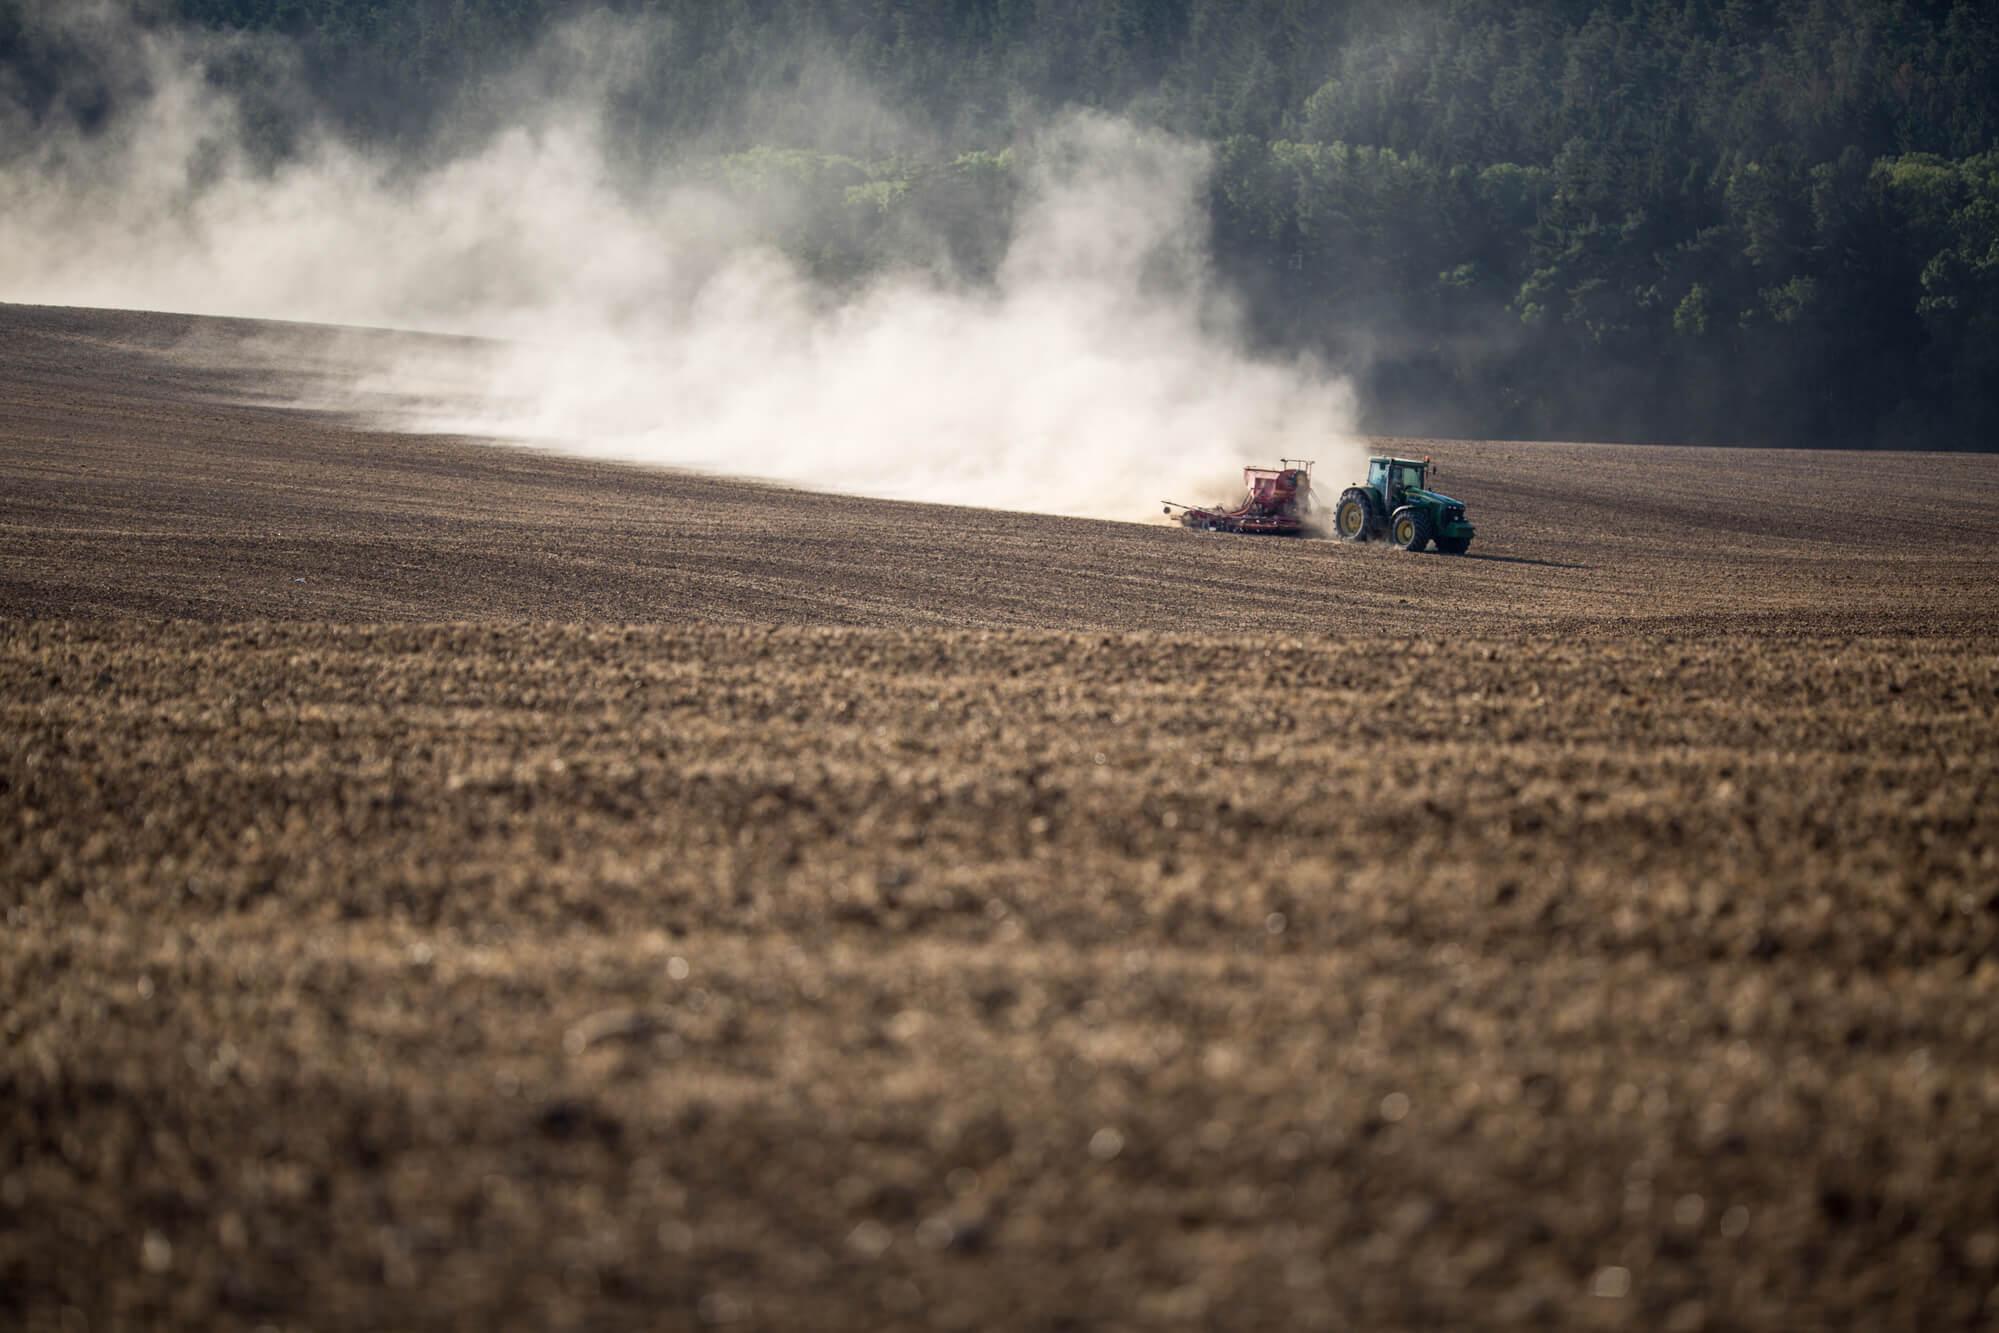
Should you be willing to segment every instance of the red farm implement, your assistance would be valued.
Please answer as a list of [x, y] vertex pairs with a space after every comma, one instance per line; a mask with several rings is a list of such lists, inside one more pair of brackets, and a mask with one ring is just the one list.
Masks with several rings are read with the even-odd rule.
[[1311, 510], [1310, 460], [1280, 459], [1280, 468], [1245, 467], [1244, 472], [1246, 495], [1243, 502], [1232, 508], [1203, 508], [1166, 500], [1164, 512], [1170, 514], [1179, 509], [1178, 521], [1186, 528], [1253, 535], [1297, 536], [1305, 533]]

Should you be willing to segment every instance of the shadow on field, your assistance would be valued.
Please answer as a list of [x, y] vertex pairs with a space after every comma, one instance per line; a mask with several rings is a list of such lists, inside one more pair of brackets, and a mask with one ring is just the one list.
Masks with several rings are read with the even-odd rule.
[[1459, 559], [1518, 564], [1572, 570], [1593, 570], [1596, 566], [1525, 557], [1499, 555], [1484, 553], [1465, 552]]

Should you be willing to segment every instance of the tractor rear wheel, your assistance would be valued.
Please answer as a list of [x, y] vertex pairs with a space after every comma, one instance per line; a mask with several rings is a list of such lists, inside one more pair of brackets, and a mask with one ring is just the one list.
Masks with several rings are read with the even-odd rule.
[[1462, 537], [1458, 538], [1448, 538], [1440, 536], [1434, 539], [1437, 550], [1441, 553], [1451, 555], [1464, 555], [1469, 547], [1471, 539]]
[[1431, 529], [1428, 513], [1415, 507], [1405, 506], [1395, 511], [1390, 520], [1390, 539], [1397, 546], [1410, 551], [1422, 551], [1431, 541]]
[[1350, 489], [1343, 494], [1335, 513], [1335, 527], [1337, 535], [1342, 541], [1359, 542], [1367, 540], [1370, 523], [1370, 515], [1365, 497], [1358, 489]]

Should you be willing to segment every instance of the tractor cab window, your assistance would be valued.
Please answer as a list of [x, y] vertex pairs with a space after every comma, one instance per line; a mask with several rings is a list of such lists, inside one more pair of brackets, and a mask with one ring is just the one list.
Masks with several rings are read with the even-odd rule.
[[1396, 481], [1397, 486], [1404, 489], [1422, 489], [1424, 481], [1424, 469], [1419, 466], [1409, 466], [1405, 465], [1395, 469], [1398, 475]]
[[1370, 466], [1367, 482], [1368, 487], [1378, 490], [1385, 490], [1388, 483], [1389, 466], [1384, 460], [1372, 460]]

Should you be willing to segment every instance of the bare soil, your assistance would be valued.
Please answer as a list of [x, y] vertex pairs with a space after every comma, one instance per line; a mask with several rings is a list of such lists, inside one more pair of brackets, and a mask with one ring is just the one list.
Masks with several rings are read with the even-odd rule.
[[281, 406], [326, 365], [321, 331], [177, 317], [0, 307], [0, 1326], [67, 1327], [1619, 1327], [1642, 1329], [1991, 1327], [1999, 1302], [1999, 458], [1392, 440], [1435, 457], [1482, 532], [1468, 559], [832, 497], [370, 429]]

